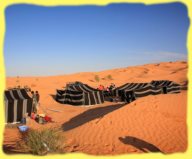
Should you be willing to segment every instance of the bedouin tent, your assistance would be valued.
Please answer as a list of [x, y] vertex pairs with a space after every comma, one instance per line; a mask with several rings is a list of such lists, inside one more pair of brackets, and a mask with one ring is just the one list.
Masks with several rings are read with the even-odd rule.
[[135, 100], [134, 90], [135, 91], [137, 89], [145, 88], [150, 84], [148, 83], [127, 83], [119, 87], [116, 88], [116, 90], [115, 88], [113, 92], [114, 96], [119, 97], [121, 97], [122, 102], [123, 101], [130, 102], [134, 100]]
[[28, 95], [25, 89], [11, 89], [13, 90], [8, 90], [4, 91], [4, 98], [5, 116], [5, 122], [8, 123], [15, 123], [20, 122], [23, 117], [27, 112], [30, 117], [32, 110], [32, 103], [33, 99]]
[[80, 82], [74, 82], [76, 83], [71, 83], [66, 85], [66, 89], [64, 90], [57, 90], [56, 95], [56, 101], [61, 102], [59, 103], [74, 105], [76, 106], [81, 105], [93, 105], [100, 104], [104, 102], [104, 97], [102, 91], [100, 91]]
[[134, 90], [134, 94], [136, 99], [142, 97], [144, 97], [150, 95], [155, 95], [162, 94], [162, 89], [159, 87], [155, 87], [150, 83], [149, 83], [145, 86]]
[[114, 89], [113, 94], [114, 96], [122, 98], [121, 99], [121, 100], [129, 103], [129, 102], [133, 101], [138, 98], [150, 95], [164, 94], [169, 93], [179, 93], [180, 91], [180, 85], [172, 81], [165, 80], [161, 80], [159, 81], [152, 81], [149, 83], [127, 83], [121, 86]]
[[181, 87], [179, 84], [172, 81], [166, 80], [154, 80], [152, 81], [151, 82], [151, 83], [154, 87], [159, 88], [163, 89], [162, 90], [162, 93], [167, 94], [176, 93], [180, 93]]

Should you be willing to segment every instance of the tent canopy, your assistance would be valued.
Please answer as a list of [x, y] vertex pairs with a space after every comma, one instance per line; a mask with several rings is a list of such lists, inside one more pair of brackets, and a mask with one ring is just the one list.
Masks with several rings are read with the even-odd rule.
[[137, 98], [143, 97], [149, 95], [165, 94], [170, 93], [179, 93], [180, 91], [180, 85], [172, 81], [166, 80], [162, 80], [156, 81], [154, 80], [148, 83], [127, 83], [113, 90], [113, 95], [117, 97], [121, 97], [121, 100], [124, 101], [129, 102], [134, 100]]
[[56, 97], [56, 101], [61, 102], [59, 103], [74, 105], [94, 105], [103, 103], [104, 101], [103, 93], [100, 91], [80, 82], [77, 82], [73, 83], [67, 84], [65, 90], [57, 90]]
[[5, 122], [8, 123], [13, 123], [20, 122], [22, 118], [25, 116], [27, 112], [30, 117], [32, 110], [32, 103], [33, 99], [28, 95], [25, 89], [11, 89], [13, 90], [8, 90], [4, 91], [4, 95], [5, 117]]

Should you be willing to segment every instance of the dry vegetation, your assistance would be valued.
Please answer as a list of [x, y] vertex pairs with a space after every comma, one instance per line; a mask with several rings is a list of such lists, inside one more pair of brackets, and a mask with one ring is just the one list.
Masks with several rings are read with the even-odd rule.
[[20, 147], [26, 152], [33, 153], [31, 154], [38, 155], [44, 155], [48, 153], [57, 153], [62, 151], [62, 149], [61, 145], [63, 145], [64, 139], [58, 129], [50, 128], [52, 129], [45, 128], [47, 129], [37, 130], [30, 130], [26, 133], [23, 133], [22, 135], [22, 139], [20, 143]]
[[100, 81], [100, 77], [97, 75], [95, 75], [95, 81], [98, 82]]

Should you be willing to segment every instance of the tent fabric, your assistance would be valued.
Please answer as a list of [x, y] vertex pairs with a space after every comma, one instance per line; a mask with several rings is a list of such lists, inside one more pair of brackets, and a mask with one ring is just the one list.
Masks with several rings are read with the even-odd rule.
[[113, 90], [113, 95], [117, 97], [120, 97], [122, 101], [129, 102], [133, 101], [138, 98], [150, 95], [164, 94], [171, 93], [179, 93], [180, 91], [180, 85], [172, 81], [164, 80], [161, 80], [157, 81], [152, 81], [149, 83], [127, 83]]
[[69, 84], [67, 85], [65, 90], [57, 90], [56, 97], [56, 101], [61, 102], [59, 103], [74, 105], [76, 106], [81, 105], [93, 105], [100, 104], [104, 102], [104, 97], [102, 91], [100, 91], [89, 86], [85, 84], [78, 82], [74, 82], [76, 83]]
[[125, 90], [128, 91], [133, 91], [133, 90], [141, 88], [146, 86], [147, 85], [149, 84], [147, 83], [127, 83], [119, 87], [114, 90], [114, 96], [119, 96], [123, 94]]
[[76, 91], [74, 90], [70, 90], [70, 88], [66, 89], [68, 90], [57, 90], [56, 98], [56, 102], [57, 101], [64, 104], [77, 105], [83, 105], [84, 101], [83, 102], [84, 97], [83, 92]]
[[164, 94], [166, 94], [169, 93], [167, 94], [174, 93], [180, 93], [181, 87], [180, 85], [172, 81], [166, 80], [160, 80], [158, 81], [151, 81], [151, 84], [157, 88], [161, 88]]
[[149, 83], [127, 83], [119, 87], [116, 88], [116, 90], [115, 88], [113, 92], [114, 96], [120, 96], [124, 94], [126, 93], [124, 92], [129, 92], [140, 88], [147, 87], [145, 86], [149, 85]]
[[154, 85], [149, 84], [145, 87], [141, 88], [135, 90], [134, 93], [136, 99], [142, 97], [150, 95], [155, 95], [162, 94], [162, 89], [157, 87], [152, 86]]
[[168, 80], [154, 80], [150, 82], [153, 86], [158, 87], [170, 86], [173, 82]]
[[129, 89], [125, 89], [124, 92], [126, 101], [129, 102], [130, 102], [138, 98], [150, 95], [155, 95], [160, 94], [162, 93], [162, 89], [161, 88], [157, 88], [152, 85], [149, 83], [137, 83], [137, 85], [133, 88]]
[[30, 117], [32, 110], [32, 104], [33, 100], [27, 93], [25, 89], [14, 89], [12, 90], [8, 90], [4, 91], [4, 97], [5, 115], [5, 122], [8, 123], [13, 123], [20, 122], [23, 117], [27, 112]]

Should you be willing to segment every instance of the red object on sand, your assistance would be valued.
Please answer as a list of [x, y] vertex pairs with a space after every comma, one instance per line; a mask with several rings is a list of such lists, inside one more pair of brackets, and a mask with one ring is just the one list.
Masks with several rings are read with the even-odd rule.
[[101, 85], [97, 88], [100, 90], [104, 90], [105, 89], [103, 85]]
[[52, 121], [52, 118], [48, 116], [46, 116], [44, 117], [45, 121], [50, 122]]
[[35, 113], [31, 113], [31, 118], [35, 120], [36, 116], [36, 114]]

